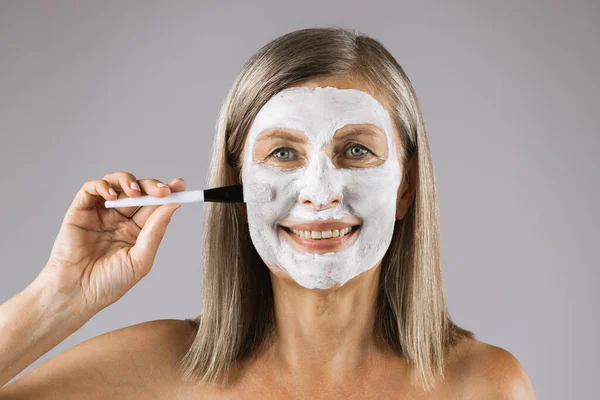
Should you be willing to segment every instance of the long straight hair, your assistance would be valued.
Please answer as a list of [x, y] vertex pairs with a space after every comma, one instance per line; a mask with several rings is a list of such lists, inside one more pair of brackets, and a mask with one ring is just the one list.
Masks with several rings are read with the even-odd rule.
[[[418, 167], [415, 197], [403, 219], [396, 220], [392, 241], [382, 261], [374, 333], [376, 337], [387, 349], [408, 361], [425, 391], [432, 390], [438, 378], [444, 379], [444, 366], [449, 352], [464, 338], [474, 338], [475, 334], [454, 324], [449, 316], [443, 291], [440, 250], [439, 217], [433, 165], [424, 120], [414, 89], [402, 68], [380, 42], [355, 30], [332, 27], [297, 30], [276, 38], [264, 46], [250, 58], [242, 68], [222, 105], [217, 123], [206, 187], [241, 184], [240, 165], [245, 138], [258, 111], [274, 95], [287, 87], [317, 78], [336, 76], [358, 77], [389, 101], [391, 117], [400, 135], [400, 154], [404, 170], [414, 154]], [[199, 384], [218, 384], [225, 387], [237, 362], [258, 352], [267, 342], [274, 329], [274, 302], [269, 272], [250, 239], [244, 204], [206, 203], [202, 254], [204, 270], [202, 277], [203, 301], [202, 314], [186, 321], [194, 324], [196, 331], [193, 342], [178, 364], [184, 381]]]

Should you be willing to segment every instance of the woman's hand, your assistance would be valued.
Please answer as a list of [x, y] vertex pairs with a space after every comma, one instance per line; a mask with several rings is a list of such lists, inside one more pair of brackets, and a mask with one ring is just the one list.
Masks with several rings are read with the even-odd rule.
[[[137, 181], [134, 175], [126, 172], [107, 173], [102, 179], [86, 181], [75, 197], [68, 209], [46, 265], [37, 278], [44, 285], [59, 293], [69, 296], [81, 312], [88, 313], [89, 318], [119, 299], [151, 270], [157, 251], [173, 213], [181, 205], [172, 203], [158, 206], [142, 206], [130, 219], [130, 215], [139, 207], [104, 208], [104, 201], [125, 197], [137, 197], [141, 195], [164, 197], [173, 192], [184, 191], [186, 187], [182, 179], [177, 179], [162, 188], [156, 185], [162, 182], [155, 179], [144, 179]], [[141, 192], [131, 188], [138, 182]]]

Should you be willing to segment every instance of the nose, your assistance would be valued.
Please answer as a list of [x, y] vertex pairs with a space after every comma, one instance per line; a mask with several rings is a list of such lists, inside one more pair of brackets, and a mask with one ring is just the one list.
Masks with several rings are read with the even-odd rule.
[[315, 211], [322, 210], [333, 208], [342, 202], [342, 198], [341, 193], [327, 200], [323, 204], [313, 198], [304, 195], [300, 195], [299, 202]]
[[343, 180], [340, 172], [331, 162], [326, 154], [320, 154], [312, 160], [304, 174], [303, 187], [299, 194], [298, 200], [301, 204], [314, 210], [323, 210], [335, 207], [342, 202], [343, 197], [342, 192]]

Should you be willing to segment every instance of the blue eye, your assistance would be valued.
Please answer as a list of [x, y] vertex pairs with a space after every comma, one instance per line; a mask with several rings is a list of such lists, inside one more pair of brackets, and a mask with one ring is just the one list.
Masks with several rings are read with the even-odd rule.
[[271, 153], [271, 155], [278, 159], [283, 160], [290, 160], [294, 158], [294, 155], [290, 148], [278, 148]]
[[355, 144], [349, 147], [348, 147], [345, 153], [345, 155], [346, 155], [353, 158], [357, 158], [369, 153], [369, 150], [362, 146], [357, 144]]

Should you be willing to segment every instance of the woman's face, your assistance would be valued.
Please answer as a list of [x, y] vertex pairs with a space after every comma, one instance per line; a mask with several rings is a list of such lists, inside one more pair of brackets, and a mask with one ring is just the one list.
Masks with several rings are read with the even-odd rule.
[[312, 84], [285, 89], [273, 96], [258, 113], [249, 131], [244, 147], [242, 177], [243, 184], [267, 183], [272, 187], [274, 198], [270, 203], [247, 203], [248, 221], [252, 241], [262, 259], [275, 274], [288, 276], [302, 286], [311, 289], [325, 289], [341, 285], [378, 264], [388, 248], [391, 241], [395, 221], [397, 193], [400, 182], [401, 170], [396, 147], [396, 136], [389, 114], [379, 101], [363, 88], [342, 88]]

